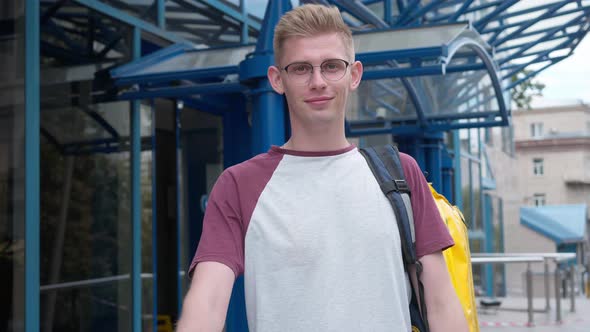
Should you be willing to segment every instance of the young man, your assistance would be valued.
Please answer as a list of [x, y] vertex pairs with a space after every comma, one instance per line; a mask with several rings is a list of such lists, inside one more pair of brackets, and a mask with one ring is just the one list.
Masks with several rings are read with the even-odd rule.
[[[288, 104], [292, 136], [282, 147], [274, 146], [267, 152], [224, 171], [211, 193], [205, 216], [202, 236], [190, 270], [193, 274], [191, 288], [185, 299], [182, 317], [177, 331], [222, 331], [233, 284], [236, 277], [243, 274], [249, 331], [411, 331], [408, 307], [410, 290], [403, 266], [399, 235], [393, 211], [361, 154], [345, 138], [344, 123], [348, 94], [359, 86], [363, 70], [362, 64], [355, 60], [351, 33], [337, 9], [318, 5], [303, 5], [284, 15], [275, 29], [274, 45], [276, 66], [268, 68], [268, 79], [277, 93], [285, 95]], [[458, 300], [451, 285], [441, 251], [454, 243], [441, 219], [421, 171], [412, 157], [402, 154], [402, 163], [412, 194], [412, 204], [416, 227], [417, 253], [424, 267], [423, 277], [431, 331], [467, 331], [467, 326]]]

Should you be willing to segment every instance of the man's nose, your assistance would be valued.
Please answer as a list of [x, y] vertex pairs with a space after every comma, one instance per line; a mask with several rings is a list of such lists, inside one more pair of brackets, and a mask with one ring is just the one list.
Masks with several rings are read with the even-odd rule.
[[323, 88], [327, 86], [327, 83], [325, 79], [321, 73], [321, 69], [319, 68], [315, 69], [315, 67], [311, 74], [310, 81], [309, 83], [311, 88]]

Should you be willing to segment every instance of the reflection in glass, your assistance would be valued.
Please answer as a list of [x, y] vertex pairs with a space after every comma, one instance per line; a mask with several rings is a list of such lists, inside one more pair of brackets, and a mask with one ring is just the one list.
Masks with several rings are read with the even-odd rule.
[[24, 77], [24, 25], [18, 23], [24, 21], [24, 4], [17, 0], [3, 1], [0, 7], [0, 19], [3, 23], [2, 38], [0, 38], [0, 71], [2, 78], [0, 85], [0, 267], [0, 331], [24, 331], [25, 318], [24, 313], [24, 266], [25, 260], [24, 256], [25, 192], [25, 167], [24, 142], [25, 138]]
[[41, 256], [41, 321], [45, 329], [57, 331], [80, 331], [96, 329], [114, 331], [127, 331], [129, 326], [131, 295], [130, 270], [131, 262], [131, 246], [129, 152], [107, 154], [63, 155], [52, 145], [42, 141], [41, 153], [41, 250], [47, 254]]

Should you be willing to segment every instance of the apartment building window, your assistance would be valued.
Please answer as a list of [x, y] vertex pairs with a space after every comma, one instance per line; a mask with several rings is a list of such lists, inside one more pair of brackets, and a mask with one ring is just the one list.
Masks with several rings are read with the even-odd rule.
[[542, 206], [546, 205], [546, 195], [544, 194], [539, 193], [535, 193], [533, 197], [533, 202], [535, 206]]
[[544, 173], [544, 160], [541, 158], [537, 158], [533, 159], [533, 174], [536, 176], [542, 176]]
[[531, 137], [534, 138], [538, 138], [543, 136], [543, 123], [539, 122], [536, 122], [531, 124]]

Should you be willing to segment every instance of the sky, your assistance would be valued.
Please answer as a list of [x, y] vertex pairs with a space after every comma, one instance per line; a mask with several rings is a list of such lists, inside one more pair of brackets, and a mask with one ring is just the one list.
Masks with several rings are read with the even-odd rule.
[[545, 101], [541, 100], [537, 100], [537, 102], [557, 101], [582, 100], [587, 103], [590, 103], [590, 34], [587, 34], [577, 47], [572, 55], [560, 62], [546, 69], [537, 76], [536, 80], [546, 85], [541, 99], [545, 99]]

